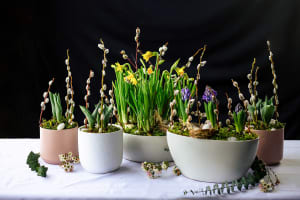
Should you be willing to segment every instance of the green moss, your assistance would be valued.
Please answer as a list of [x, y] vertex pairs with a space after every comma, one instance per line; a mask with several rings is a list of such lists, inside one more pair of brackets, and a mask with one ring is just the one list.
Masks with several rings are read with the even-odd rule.
[[[120, 128], [112, 125], [108, 125], [107, 127], [108, 128], [101, 132], [102, 133], [108, 133], [115, 132], [119, 130], [120, 130]], [[99, 133], [99, 128], [92, 128], [94, 129], [82, 130], [83, 132], [94, 133]]]
[[286, 124], [284, 123], [282, 123], [278, 121], [275, 122], [275, 124], [265, 124], [262, 120], [258, 120], [258, 122], [257, 123], [253, 122], [249, 123], [254, 126], [254, 129], [259, 130], [271, 130], [272, 128], [279, 129], [284, 128]]
[[64, 123], [65, 124], [65, 128], [63, 129], [69, 129], [74, 128], [78, 126], [78, 123], [73, 121], [73, 124], [69, 124], [67, 119], [64, 116], [60, 122], [59, 122], [55, 119], [45, 120], [44, 118], [41, 124], [41, 127], [47, 129], [57, 130], [57, 126], [61, 123]]
[[189, 134], [188, 130], [184, 130], [184, 128], [182, 124], [178, 122], [175, 122], [172, 128], [170, 126], [169, 131], [176, 134], [185, 136], [189, 136]]
[[[256, 134], [252, 133], [244, 133], [246, 132], [241, 133], [237, 133], [234, 127], [235, 126], [229, 125], [231, 126], [219, 128], [219, 130], [210, 138], [207, 139], [218, 140], [226, 140], [230, 137], [234, 137], [238, 139], [236, 140], [249, 140], [256, 139], [258, 136]], [[183, 126], [181, 123], [177, 122], [175, 122], [172, 128], [169, 128], [169, 131], [176, 134], [185, 136], [189, 136], [189, 134], [188, 130], [184, 130]]]
[[219, 129], [216, 133], [211, 139], [218, 140], [226, 140], [230, 137], [233, 137], [238, 138], [236, 139], [240, 141], [245, 140], [252, 140], [257, 138], [258, 137], [257, 135], [253, 133], [249, 133], [244, 131], [243, 133], [237, 133], [235, 129], [232, 125], [227, 126], [229, 127], [223, 127]]
[[135, 125], [131, 128], [124, 128], [124, 132], [127, 133], [135, 135], [146, 136], [165, 136], [166, 134], [166, 132], [160, 129], [158, 128], [160, 127], [155, 127], [152, 132], [145, 132], [141, 130], [138, 130], [137, 126]]

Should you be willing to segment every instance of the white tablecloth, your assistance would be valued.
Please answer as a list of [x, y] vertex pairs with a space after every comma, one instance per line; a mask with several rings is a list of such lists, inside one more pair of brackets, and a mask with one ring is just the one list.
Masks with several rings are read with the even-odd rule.
[[[30, 151], [39, 152], [39, 139], [0, 139], [0, 199], [104, 199], [176, 199], [207, 198], [200, 195], [196, 196], [188, 195], [184, 195], [183, 191], [187, 189], [196, 189], [201, 188], [209, 184], [188, 179], [183, 176], [178, 177], [173, 174], [171, 168], [158, 179], [149, 179], [141, 169], [140, 164], [124, 160], [120, 169], [112, 173], [104, 174], [91, 174], [84, 171], [80, 164], [75, 166], [75, 171], [71, 173], [66, 173], [58, 166], [46, 164], [41, 160], [39, 161], [48, 167], [47, 179], [40, 177], [30, 170], [26, 164], [26, 160], [27, 156]], [[285, 141], [284, 155], [284, 159], [280, 165], [272, 168], [277, 172], [281, 183], [273, 193], [263, 193], [257, 187], [245, 192], [238, 192], [233, 194], [214, 197], [220, 199], [300, 199], [300, 141]]]

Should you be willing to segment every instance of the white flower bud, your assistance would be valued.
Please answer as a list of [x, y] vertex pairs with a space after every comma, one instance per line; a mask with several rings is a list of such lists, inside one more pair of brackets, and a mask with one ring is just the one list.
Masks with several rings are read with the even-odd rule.
[[197, 80], [195, 80], [194, 83], [194, 85], [197, 85]]
[[247, 77], [249, 80], [252, 80], [252, 74], [248, 74]]
[[92, 71], [90, 71], [90, 77], [94, 77], [94, 72]]
[[195, 99], [190, 99], [189, 102], [190, 105], [194, 104]]
[[191, 63], [189, 62], [187, 62], [186, 65], [186, 67], [190, 67]]
[[189, 59], [189, 62], [192, 62], [194, 58], [192, 55]]
[[105, 98], [105, 103], [108, 104], [110, 103], [108, 102], [110, 102], [108, 98]]
[[200, 70], [201, 66], [201, 64], [198, 64], [197, 66], [197, 70]]
[[66, 65], [69, 65], [69, 59], [66, 59], [65, 62]]
[[172, 101], [174, 105], [176, 104], [176, 100], [174, 98], [173, 101]]
[[88, 78], [86, 82], [88, 84], [90, 84], [90, 78]]
[[64, 123], [60, 123], [57, 127], [57, 130], [63, 130], [65, 128], [65, 124]]
[[117, 110], [113, 110], [113, 115], [117, 115]]
[[173, 109], [172, 111], [172, 115], [175, 116], [177, 113], [176, 109]]
[[91, 94], [90, 90], [87, 91], [87, 96], [90, 96]]
[[105, 84], [103, 84], [103, 90], [106, 91], [107, 87], [107, 85]]
[[228, 125], [232, 124], [231, 123], [230, 119], [226, 119], [226, 124]]
[[174, 96], [177, 96], [179, 92], [179, 90], [175, 90], [174, 92]]
[[278, 89], [278, 85], [276, 83], [274, 87], [275, 89], [276, 87], [276, 91]]
[[243, 100], [245, 99], [243, 94], [241, 93], [239, 93], [239, 98], [241, 101], [245, 101]]
[[274, 70], [274, 65], [275, 64], [271, 63], [271, 69]]
[[273, 91], [274, 94], [278, 93], [277, 92], [276, 88], [274, 88]]
[[105, 54], [108, 54], [109, 53], [109, 49], [105, 49], [104, 53], [105, 51]]
[[70, 71], [70, 66], [67, 66], [67, 71]]
[[102, 51], [104, 49], [104, 45], [102, 44], [98, 44], [98, 49], [99, 47]]
[[173, 102], [170, 102], [170, 107], [171, 109], [174, 105]]
[[72, 114], [71, 118], [74, 119], [74, 114]]
[[71, 88], [68, 88], [67, 90], [67, 94], [72, 94], [72, 92]]
[[71, 75], [72, 75], [70, 71], [68, 71], [68, 76], [71, 77]]
[[46, 98], [45, 101], [45, 103], [48, 103], [49, 102], [49, 98]]
[[112, 98], [113, 96], [113, 91], [111, 90], [109, 90], [109, 94]]
[[185, 110], [185, 111], [188, 115], [189, 112], [189, 110], [188, 106]]
[[253, 84], [254, 86], [258, 86], [259, 84], [259, 82], [258, 81], [254, 81]]
[[49, 81], [48, 85], [49, 84], [50, 85], [52, 85], [53, 81], [54, 80]]
[[[68, 83], [69, 81], [69, 77], [66, 77], [65, 82]], [[67, 83], [67, 85], [68, 85], [68, 84]]]
[[87, 101], [88, 97], [88, 95], [85, 95], [84, 98], [85, 101]]
[[167, 51], [168, 47], [167, 49], [167, 46], [163, 45], [163, 47], [162, 45], [163, 51]]
[[238, 87], [238, 83], [235, 81], [234, 80], [233, 85], [234, 87]]
[[103, 113], [102, 115], [101, 113], [100, 120], [103, 121], [105, 117]]
[[130, 107], [127, 107], [127, 111], [129, 114], [130, 110]]
[[45, 102], [41, 102], [41, 107], [44, 107], [45, 106]]
[[271, 61], [272, 60], [272, 56], [269, 56], [269, 60]]
[[187, 120], [188, 122], [192, 121], [192, 117], [193, 116], [189, 115]]
[[251, 95], [250, 99], [250, 103], [253, 104], [255, 102], [256, 98], [254, 95]]
[[247, 100], [245, 100], [244, 103], [244, 107], [247, 107], [249, 105], [249, 101]]
[[203, 67], [206, 65], [207, 61], [203, 61], [200, 63], [202, 68]]
[[249, 82], [248, 87], [248, 89], [252, 89], [252, 86]]
[[69, 101], [68, 96], [65, 96], [65, 101], [68, 102]]
[[111, 105], [112, 104], [114, 104], [114, 99], [112, 97], [110, 100]]
[[44, 99], [45, 98], [48, 96], [48, 92], [44, 92], [43, 95]]
[[162, 52], [163, 50], [163, 48], [161, 46], [159, 49], [159, 52]]
[[228, 103], [232, 104], [232, 98], [229, 97], [228, 99]]
[[105, 74], [106, 74], [104, 70], [102, 70], [102, 75], [105, 76]]
[[122, 56], [125, 61], [126, 59], [127, 61], [128, 57], [126, 54], [122, 54], [124, 55]]

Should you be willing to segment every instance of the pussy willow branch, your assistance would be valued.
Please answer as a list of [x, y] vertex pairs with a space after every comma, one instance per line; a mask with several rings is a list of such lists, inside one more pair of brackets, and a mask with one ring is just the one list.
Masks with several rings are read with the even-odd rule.
[[196, 79], [197, 83], [196, 88], [196, 102], [197, 106], [196, 106], [198, 118], [198, 123], [200, 127], [201, 121], [201, 119], [202, 117], [199, 111], [198, 95], [198, 82], [200, 78], [200, 72], [201, 64], [204, 54], [206, 50], [207, 45], [204, 45], [204, 47], [200, 49], [195, 53], [193, 57], [195, 57], [201, 49], [202, 51], [200, 58], [200, 63], [199, 61], [200, 66], [197, 70], [197, 75]]
[[[51, 82], [52, 80], [51, 84], [49, 84], [47, 92], [47, 94], [44, 98], [44, 105], [46, 102], [46, 100], [49, 94], [51, 87], [51, 86], [53, 83], [55, 79], [56, 78], [52, 78]], [[45, 109], [41, 108], [40, 118], [39, 121], [39, 125], [41, 125], [42, 115], [44, 110]]]

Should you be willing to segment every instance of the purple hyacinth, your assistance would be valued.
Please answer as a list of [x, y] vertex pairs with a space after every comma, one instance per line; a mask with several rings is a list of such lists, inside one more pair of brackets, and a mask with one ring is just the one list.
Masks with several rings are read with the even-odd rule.
[[213, 95], [216, 99], [217, 93], [217, 92], [209, 86], [206, 86], [204, 93], [202, 97], [202, 100], [206, 101], [207, 103], [211, 101], [213, 101]]
[[189, 89], [187, 88], [183, 88], [182, 90], [181, 88], [181, 92], [182, 100], [185, 101], [189, 99], [190, 95], [191, 94]]
[[241, 104], [239, 102], [235, 107], [235, 113], [237, 113], [242, 110], [243, 110], [243, 108]]

